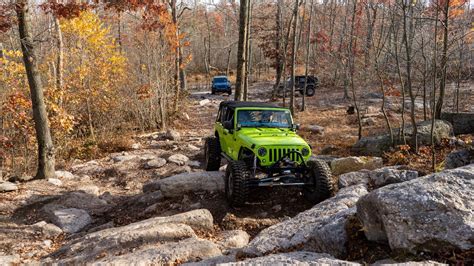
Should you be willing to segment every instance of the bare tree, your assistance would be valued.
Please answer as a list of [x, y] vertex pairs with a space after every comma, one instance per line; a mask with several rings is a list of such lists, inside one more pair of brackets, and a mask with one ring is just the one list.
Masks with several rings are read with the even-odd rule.
[[248, 6], [248, 0], [241, 0], [240, 3], [239, 29], [239, 36], [237, 58], [237, 69], [235, 93], [235, 101], [242, 101], [244, 98], [244, 88], [246, 64], [246, 57], [247, 53], [246, 48], [247, 26], [248, 9], [247, 4]]
[[310, 3], [310, 13], [309, 17], [307, 34], [306, 47], [305, 69], [305, 81], [303, 91], [302, 100], [301, 111], [304, 111], [306, 103], [305, 104], [306, 91], [308, 72], [308, 67], [310, 55], [310, 44], [312, 24], [313, 10], [313, 0], [311, 0]]
[[39, 71], [35, 45], [32, 37], [30, 15], [30, 8], [27, 0], [18, 0], [16, 3], [16, 12], [18, 20], [19, 33], [23, 55], [23, 60], [25, 67], [31, 95], [33, 113], [33, 117], [35, 124], [36, 137], [38, 144], [38, 167], [35, 179], [42, 179], [55, 177], [55, 159], [54, 148], [51, 136], [46, 108], [44, 100], [43, 89]]
[[296, 44], [296, 39], [298, 23], [298, 14], [299, 0], [296, 0], [294, 4], [293, 16], [294, 16], [293, 26], [292, 45], [292, 50], [291, 71], [291, 75], [290, 82], [291, 86], [290, 99], [290, 110], [294, 115], [294, 108], [295, 88], [296, 84], [295, 79], [296, 55], [297, 51], [296, 50], [297, 42]]

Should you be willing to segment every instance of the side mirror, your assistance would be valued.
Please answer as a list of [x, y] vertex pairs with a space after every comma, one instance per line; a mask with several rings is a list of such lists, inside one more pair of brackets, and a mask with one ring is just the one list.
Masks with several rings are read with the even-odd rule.
[[300, 124], [293, 124], [292, 127], [293, 131], [294, 129], [295, 131], [300, 129]]
[[223, 127], [228, 130], [233, 130], [233, 125], [232, 121], [224, 121], [223, 123]]

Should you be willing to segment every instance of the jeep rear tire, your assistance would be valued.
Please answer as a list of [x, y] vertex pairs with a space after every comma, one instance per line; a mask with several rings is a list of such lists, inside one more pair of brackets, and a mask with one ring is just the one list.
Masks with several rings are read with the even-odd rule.
[[230, 161], [227, 166], [225, 178], [225, 190], [226, 198], [228, 202], [231, 206], [236, 207], [244, 205], [249, 195], [249, 186], [248, 182], [251, 174], [245, 162], [243, 161]]
[[315, 88], [312, 86], [307, 86], [306, 91], [306, 96], [309, 96], [310, 97], [314, 95], [315, 93]]
[[331, 171], [327, 163], [323, 161], [319, 160], [310, 160], [307, 164], [309, 171], [309, 180], [314, 184], [308, 185], [304, 188], [304, 195], [306, 198], [308, 200], [315, 204], [316, 204], [332, 196], [334, 189], [332, 183], [332, 176]]
[[218, 138], [214, 137], [209, 137], [205, 139], [204, 155], [205, 157], [205, 167], [206, 171], [218, 171], [220, 167], [221, 161], [221, 154], [220, 156], [221, 150], [219, 140]]

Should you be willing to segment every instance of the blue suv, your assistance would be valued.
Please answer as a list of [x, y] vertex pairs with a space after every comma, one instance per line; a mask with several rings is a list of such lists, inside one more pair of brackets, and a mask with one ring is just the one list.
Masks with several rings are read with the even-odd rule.
[[227, 76], [215, 76], [212, 81], [211, 93], [214, 94], [215, 94], [218, 92], [225, 92], [229, 95], [233, 94], [232, 93], [231, 84]]

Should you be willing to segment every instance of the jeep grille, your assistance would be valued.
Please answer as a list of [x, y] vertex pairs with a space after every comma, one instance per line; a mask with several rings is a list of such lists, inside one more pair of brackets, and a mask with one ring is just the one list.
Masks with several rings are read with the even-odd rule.
[[[282, 158], [284, 156], [291, 151], [296, 151], [301, 152], [301, 149], [297, 148], [272, 148], [268, 150], [269, 156], [269, 162], [275, 162]], [[294, 153], [293, 153], [289, 155], [289, 158], [293, 161], [297, 160], [298, 159], [296, 154]]]

